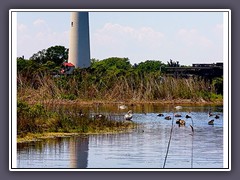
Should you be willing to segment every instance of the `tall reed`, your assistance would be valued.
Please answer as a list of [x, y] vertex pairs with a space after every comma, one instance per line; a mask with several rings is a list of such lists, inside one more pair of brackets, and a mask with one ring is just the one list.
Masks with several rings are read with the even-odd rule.
[[95, 74], [85, 71], [84, 73], [67, 76], [62, 76], [56, 78], [50, 75], [34, 75], [30, 81], [19, 73], [18, 76], [18, 97], [23, 100], [32, 100], [61, 99], [73, 100], [77, 99], [86, 100], [119, 100], [123, 101], [130, 100], [150, 100], [189, 99], [200, 100], [198, 99], [210, 100], [215, 91], [214, 85], [209, 81], [193, 77], [187, 78], [177, 78], [165, 76], [160, 76], [160, 74], [154, 73], [147, 73], [143, 74], [134, 72], [125, 75], [119, 76], [116, 75], [99, 77]]

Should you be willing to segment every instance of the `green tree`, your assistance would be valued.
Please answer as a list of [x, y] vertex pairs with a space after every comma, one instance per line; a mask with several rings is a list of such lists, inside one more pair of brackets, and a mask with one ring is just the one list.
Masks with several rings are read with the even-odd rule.
[[28, 61], [27, 61], [21, 57], [18, 57], [17, 60], [17, 71], [19, 72], [24, 70], [28, 63]]
[[139, 63], [138, 65], [135, 65], [135, 69], [140, 72], [150, 73], [151, 72], [159, 72], [160, 70], [162, 71], [165, 66], [166, 68], [166, 65], [160, 61], [152, 60], [147, 60], [147, 61]]
[[17, 58], [17, 72], [24, 72], [26, 75], [26, 73], [28, 74], [32, 74], [38, 70], [40, 66], [36, 61], [32, 60], [26, 60], [21, 58]]
[[68, 49], [67, 49], [63, 46], [55, 46], [48, 48], [46, 51], [46, 60], [48, 61], [52, 61], [57, 65], [61, 65], [64, 61], [65, 60], [69, 59], [68, 58]]
[[44, 64], [48, 61], [51, 61], [55, 63], [56, 65], [57, 66], [62, 65], [60, 64], [64, 62], [64, 60], [68, 59], [68, 52], [69, 50], [63, 46], [51, 46], [53, 47], [49, 47], [46, 51], [46, 49], [44, 49], [32, 55], [34, 56], [30, 57], [30, 60], [33, 60], [40, 64]]
[[223, 77], [216, 77], [218, 78], [214, 78], [212, 83], [214, 86], [216, 93], [219, 94], [223, 95]]
[[46, 50], [44, 49], [40, 51], [38, 51], [38, 52], [33, 54], [30, 58], [30, 60], [32, 60], [40, 64], [43, 64], [47, 62], [46, 55]]
[[101, 76], [119, 76], [124, 75], [127, 71], [131, 69], [132, 67], [130, 63], [128, 58], [111, 57], [111, 58], [106, 59], [99, 61], [92, 61], [92, 67], [91, 67], [93, 71], [97, 74]]

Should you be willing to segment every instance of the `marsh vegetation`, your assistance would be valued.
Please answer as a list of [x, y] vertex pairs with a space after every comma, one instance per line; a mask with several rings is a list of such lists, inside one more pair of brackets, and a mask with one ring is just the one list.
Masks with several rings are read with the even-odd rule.
[[164, 73], [164, 68], [168, 65], [158, 60], [150, 60], [132, 65], [128, 58], [122, 58], [114, 57], [102, 60], [91, 59], [91, 67], [84, 69], [76, 68], [73, 74], [67, 76], [58, 74], [61, 64], [67, 57], [68, 50], [60, 46], [55, 46], [39, 52], [35, 54], [28, 60], [21, 58], [17, 58], [17, 128], [18, 136], [22, 137], [29, 133], [60, 132], [77, 132], [81, 133], [109, 131], [119, 131], [133, 127], [134, 123], [126, 123], [123, 121], [113, 121], [111, 118], [111, 113], [103, 118], [98, 119], [92, 118], [90, 113], [83, 116], [79, 116], [78, 112], [68, 112], [61, 108], [52, 110], [47, 107], [49, 102], [57, 102], [64, 103], [65, 101], [72, 102], [92, 102], [96, 101], [112, 103], [117, 102], [131, 103], [157, 101], [168, 102], [185, 99], [195, 103], [212, 102], [221, 104], [223, 99], [223, 77], [209, 80], [198, 77], [179, 78], [168, 76]]
[[[88, 111], [83, 113], [82, 110], [77, 108], [69, 110], [69, 109], [63, 106], [57, 107], [49, 107], [48, 104], [43, 105], [39, 103], [32, 105], [27, 104], [26, 102], [18, 101], [17, 106], [17, 132], [18, 138], [31, 137], [30, 139], [41, 137], [39, 134], [44, 134], [43, 136], [49, 133], [57, 133], [59, 135], [66, 133], [107, 133], [125, 132], [129, 131], [137, 126], [137, 123], [124, 121], [123, 116], [114, 117], [114, 114], [108, 113], [102, 114], [92, 113]], [[36, 136], [32, 135], [36, 133]]]
[[131, 65], [128, 58], [109, 58], [101, 61], [93, 60], [90, 68], [86, 69], [75, 69], [74, 74], [67, 76], [52, 76], [53, 72], [57, 67], [53, 65], [53, 62], [48, 61], [44, 64], [40, 64], [33, 60], [27, 60], [18, 59], [18, 66], [17, 80], [18, 86], [18, 98], [27, 101], [36, 101], [50, 99], [77, 100], [87, 100], [130, 101], [170, 100], [181, 99], [190, 99], [193, 101], [222, 101], [223, 87], [223, 78], [218, 78], [211, 80], [204, 79], [199, 77], [179, 78], [168, 76], [162, 71], [159, 71], [159, 67], [165, 65], [160, 61], [147, 61], [140, 63], [137, 65]]

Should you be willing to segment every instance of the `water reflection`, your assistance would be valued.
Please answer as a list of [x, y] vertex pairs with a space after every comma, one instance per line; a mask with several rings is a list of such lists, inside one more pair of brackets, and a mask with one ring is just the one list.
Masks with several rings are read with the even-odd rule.
[[[162, 117], [157, 116], [158, 113], [162, 113], [166, 116], [169, 115], [174, 118], [172, 107], [146, 106], [133, 106], [134, 114], [133, 120], [142, 125], [131, 133], [90, 135], [50, 139], [39, 142], [35, 142], [18, 144], [17, 149], [17, 167], [20, 168], [223, 168], [223, 116], [222, 107], [185, 107], [177, 112], [184, 117], [188, 114], [193, 118], [187, 119], [183, 118], [186, 122], [186, 126], [180, 127], [175, 123], [176, 117], [172, 124], [172, 120], [166, 120]], [[214, 114], [219, 114], [220, 118], [215, 120], [213, 126], [208, 125], [208, 121], [214, 117], [207, 116], [210, 109]], [[107, 108], [100, 107], [99, 112], [106, 112]], [[168, 148], [171, 126], [172, 128], [172, 137]], [[194, 134], [189, 126], [194, 125]]]
[[73, 137], [69, 139], [70, 145], [70, 168], [87, 168], [88, 166], [88, 159], [89, 143], [89, 139], [86, 135], [86, 137], [78, 138], [80, 137]]

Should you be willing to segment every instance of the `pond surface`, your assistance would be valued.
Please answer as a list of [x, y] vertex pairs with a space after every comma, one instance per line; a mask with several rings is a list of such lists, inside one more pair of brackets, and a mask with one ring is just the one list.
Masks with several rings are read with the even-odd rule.
[[[37, 142], [21, 143], [17, 145], [17, 168], [85, 168], [178, 168], [223, 168], [223, 116], [222, 107], [208, 107], [204, 106], [198, 107], [183, 106], [179, 111], [169, 106], [144, 105], [130, 108], [133, 109], [133, 121], [139, 123], [139, 127], [131, 132], [126, 133], [112, 134], [84, 135], [80, 136], [50, 139]], [[173, 117], [175, 112], [183, 116], [180, 118], [185, 120], [186, 124], [180, 127], [176, 123], [177, 117]], [[109, 112], [107, 107], [98, 108], [98, 112]], [[213, 116], [209, 117], [208, 113], [211, 109], [212, 114], [219, 114], [218, 120]], [[129, 109], [119, 110], [114, 111], [119, 114], [124, 114]], [[164, 120], [167, 115], [172, 116], [172, 120]], [[208, 122], [214, 118], [214, 125], [208, 125]], [[156, 116], [160, 113], [164, 113], [164, 117]], [[185, 116], [188, 114], [191, 118], [186, 119]], [[191, 126], [193, 126], [193, 132]]]

